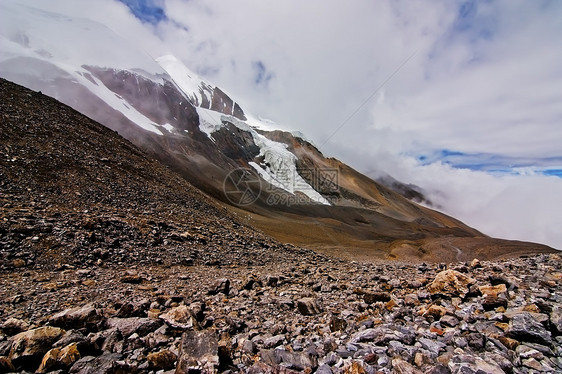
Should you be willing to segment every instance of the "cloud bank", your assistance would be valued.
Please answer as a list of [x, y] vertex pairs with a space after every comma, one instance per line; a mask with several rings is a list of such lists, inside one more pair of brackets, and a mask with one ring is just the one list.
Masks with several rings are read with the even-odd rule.
[[[352, 1], [322, 0], [297, 1], [215, 0], [100, 0], [95, 2], [54, 0], [47, 3], [52, 10], [101, 22], [155, 58], [171, 52], [190, 68], [227, 91], [249, 112], [272, 119], [282, 128], [302, 131], [328, 155], [337, 157], [371, 176], [386, 172], [405, 182], [414, 183], [424, 188], [443, 211], [459, 218], [489, 235], [540, 242], [562, 249], [562, 177], [562, 47], [558, 40], [562, 32], [562, 1], [493, 0], [489, 1], [405, 0]], [[46, 7], [45, 2], [25, 0]]]

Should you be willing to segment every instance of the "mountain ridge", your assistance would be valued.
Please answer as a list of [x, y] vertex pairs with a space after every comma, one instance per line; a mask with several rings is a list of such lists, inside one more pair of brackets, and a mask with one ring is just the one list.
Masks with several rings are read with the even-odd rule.
[[[57, 22], [53, 14], [46, 12], [34, 14], [35, 27], [26, 30], [16, 23], [19, 18], [24, 26], [30, 22], [24, 14], [3, 4], [4, 10], [13, 16], [11, 27], [18, 31], [14, 34], [7, 27], [0, 38], [0, 45], [7, 48], [0, 58], [0, 75], [52, 96], [117, 132], [155, 158], [172, 169], [206, 194], [221, 201], [230, 210], [248, 217], [253, 225], [280, 240], [337, 255], [338, 251], [368, 258], [396, 258], [431, 261], [441, 258], [471, 259], [475, 247], [467, 238], [490, 250], [486, 258], [506, 255], [518, 246], [513, 242], [504, 242], [492, 239], [452, 217], [412, 202], [401, 194], [422, 199], [412, 188], [390, 180], [390, 188], [376, 182], [339, 161], [325, 157], [316, 146], [288, 132], [271, 130], [271, 123], [265, 123], [243, 109], [221, 89], [197, 76], [172, 55], [154, 60], [128, 44], [120, 48], [123, 41], [118, 37], [109, 38], [108, 43], [119, 55], [113, 68], [109, 57], [98, 58], [101, 65], [90, 64], [73, 53], [71, 44], [66, 50], [59, 47], [49, 50], [41, 32], [46, 33], [46, 26], [62, 31], [67, 24]], [[68, 43], [99, 33], [94, 23], [82, 30], [70, 19], [69, 24], [76, 33]], [[523, 244], [517, 253], [533, 251], [532, 245]], [[229, 191], [238, 198], [244, 197], [244, 201], [234, 201], [229, 198]], [[108, 30], [100, 26], [99, 36], [107, 34]], [[103, 52], [100, 46], [94, 44], [91, 49]], [[143, 56], [141, 61], [134, 61], [133, 56]], [[459, 238], [454, 245], [450, 238]]]

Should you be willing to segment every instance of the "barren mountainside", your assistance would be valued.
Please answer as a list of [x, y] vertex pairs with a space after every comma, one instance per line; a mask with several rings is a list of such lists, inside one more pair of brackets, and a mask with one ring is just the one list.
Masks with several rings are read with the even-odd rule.
[[109, 129], [51, 98], [2, 80], [1, 84], [0, 159], [0, 193], [1, 205], [0, 238], [1, 268], [45, 266], [50, 269], [57, 264], [74, 263], [90, 265], [99, 262], [134, 264], [197, 262], [242, 263], [255, 261], [258, 253], [260, 262], [265, 263], [278, 256], [287, 256], [287, 249], [239, 221], [235, 216], [196, 189], [182, 178]]

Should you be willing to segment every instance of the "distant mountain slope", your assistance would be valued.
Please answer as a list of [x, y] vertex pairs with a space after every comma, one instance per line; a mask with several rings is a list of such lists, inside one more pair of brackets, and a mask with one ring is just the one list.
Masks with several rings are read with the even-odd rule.
[[253, 263], [260, 264], [280, 261], [299, 252], [282, 245], [241, 223], [230, 213], [202, 194], [182, 178], [112, 131], [53, 99], [0, 79], [0, 269], [27, 266], [52, 267], [72, 265], [114, 264], [143, 265], [156, 263], [171, 264], [207, 263], [220, 265]]

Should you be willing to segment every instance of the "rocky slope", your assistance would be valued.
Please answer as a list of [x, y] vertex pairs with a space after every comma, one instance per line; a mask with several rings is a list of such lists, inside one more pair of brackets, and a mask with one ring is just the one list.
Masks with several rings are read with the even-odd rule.
[[236, 216], [196, 190], [183, 179], [110, 130], [46, 96], [0, 80], [0, 373], [17, 372], [64, 373], [203, 373], [223, 372], [276, 373], [523, 373], [562, 371], [562, 258], [557, 254], [543, 254], [493, 262], [479, 261], [442, 263], [350, 262], [279, 243], [244, 224]]
[[287, 255], [286, 248], [243, 224], [225, 209], [203, 195], [183, 179], [112, 131], [47, 96], [1, 80], [0, 114], [0, 269], [43, 267], [49, 269], [58, 264], [74, 264], [84, 266], [105, 263], [146, 265], [156, 263], [168, 264], [185, 262], [226, 264], [258, 261], [265, 263]]
[[412, 265], [396, 263], [364, 264], [332, 260], [304, 253], [300, 258], [265, 266], [238, 267], [186, 266], [120, 267], [93, 266], [66, 266], [51, 274], [32, 270], [0, 274], [2, 323], [0, 337], [0, 372], [21, 371], [45, 373], [337, 373], [553, 373], [562, 371], [562, 258], [558, 255], [544, 255], [504, 261], [463, 264]]

